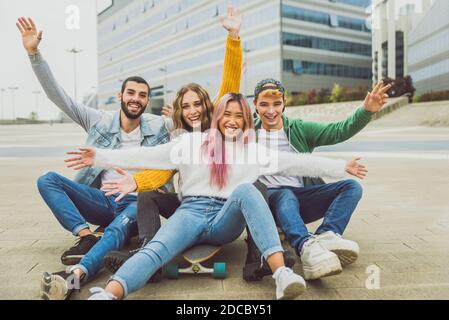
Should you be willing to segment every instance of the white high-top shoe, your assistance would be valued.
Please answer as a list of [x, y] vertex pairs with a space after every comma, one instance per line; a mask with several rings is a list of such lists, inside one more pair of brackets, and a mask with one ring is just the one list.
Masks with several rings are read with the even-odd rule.
[[359, 255], [359, 247], [357, 243], [353, 241], [342, 238], [340, 235], [330, 231], [325, 232], [325, 233], [315, 236], [318, 241], [327, 249], [337, 255], [342, 265], [342, 266], [346, 266], [356, 261]]
[[283, 267], [279, 273], [275, 273], [274, 277], [276, 284], [276, 296], [277, 300], [288, 300], [293, 299], [298, 296], [304, 293], [306, 289], [306, 284], [304, 280], [301, 276], [294, 273], [291, 269], [287, 267]]
[[338, 274], [342, 272], [342, 267], [339, 259], [337, 255], [327, 249], [317, 240], [315, 236], [313, 236], [305, 242], [301, 251], [301, 259], [304, 272], [304, 278], [307, 280], [311, 280], [318, 279], [324, 277]]
[[88, 300], [117, 300], [117, 298], [115, 296], [101, 288], [97, 287], [95, 287], [90, 289], [90, 293], [92, 294], [89, 298]]

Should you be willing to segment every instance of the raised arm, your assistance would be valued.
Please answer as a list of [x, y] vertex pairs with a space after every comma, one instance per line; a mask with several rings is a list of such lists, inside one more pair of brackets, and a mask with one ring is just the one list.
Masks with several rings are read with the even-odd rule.
[[241, 43], [239, 35], [243, 17], [239, 9], [229, 6], [226, 17], [221, 17], [220, 21], [222, 25], [228, 32], [222, 79], [221, 85], [216, 99], [213, 104], [217, 104], [223, 96], [228, 93], [236, 93], [240, 92], [240, 88], [242, 69], [242, 52]]
[[78, 124], [88, 131], [93, 124], [101, 118], [101, 111], [91, 108], [77, 102], [67, 94], [64, 90], [58, 83], [52, 73], [47, 63], [44, 59], [39, 51], [39, 45], [42, 39], [43, 32], [38, 30], [35, 24], [31, 18], [26, 19], [22, 17], [18, 19], [16, 24], [22, 36], [23, 45], [29, 56], [33, 70], [48, 98], [70, 118]]
[[385, 105], [388, 100], [388, 96], [386, 93], [391, 87], [391, 85], [384, 85], [381, 80], [373, 89], [373, 91], [368, 93], [364, 102], [364, 105], [356, 110], [349, 118], [339, 122], [327, 124], [312, 122], [304, 122], [302, 123], [307, 142], [312, 150], [313, 149], [318, 146], [331, 145], [343, 142], [349, 139], [366, 127], [371, 120], [374, 114], [378, 112]]

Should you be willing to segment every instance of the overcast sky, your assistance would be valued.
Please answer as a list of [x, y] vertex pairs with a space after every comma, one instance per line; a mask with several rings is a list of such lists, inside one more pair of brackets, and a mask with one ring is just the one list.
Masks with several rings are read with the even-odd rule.
[[[0, 88], [7, 88], [11, 86], [18, 86], [19, 90], [15, 94], [16, 105], [15, 112], [17, 117], [27, 117], [35, 108], [35, 98], [31, 92], [41, 89], [31, 69], [29, 61], [22, 45], [20, 35], [15, 25], [16, 19], [20, 16], [29, 16], [33, 17], [39, 29], [44, 30], [44, 38], [41, 44], [41, 52], [49, 63], [60, 84], [72, 95], [74, 91], [73, 66], [72, 55], [65, 51], [75, 46], [83, 50], [78, 56], [78, 96], [80, 100], [86, 94], [93, 91], [97, 83], [97, 51], [96, 38], [97, 34], [96, 23], [97, 4], [95, 0], [0, 0], [0, 38], [2, 42], [2, 48], [0, 52]], [[42, 93], [39, 99], [39, 119], [48, 119], [56, 117], [57, 109]], [[71, 16], [65, 12], [74, 5], [79, 9], [79, 29], [71, 29], [67, 27], [67, 20], [72, 23]], [[7, 90], [4, 94], [4, 118], [8, 119], [12, 118], [12, 102], [11, 91]], [[397, 4], [398, 8], [406, 3], [418, 3], [417, 9], [421, 11], [420, 0], [398, 0]], [[99, 10], [101, 6], [107, 5], [111, 0], [98, 0]]]
[[[35, 99], [31, 91], [40, 90], [40, 86], [33, 73], [27, 55], [23, 48], [20, 35], [15, 25], [16, 19], [20, 16], [33, 17], [39, 29], [44, 30], [43, 40], [41, 44], [41, 52], [49, 63], [60, 84], [65, 88], [67, 92], [73, 95], [73, 56], [65, 51], [74, 46], [83, 50], [78, 56], [78, 95], [80, 99], [85, 94], [92, 91], [92, 87], [97, 85], [96, 0], [0, 0], [0, 38], [2, 42], [0, 53], [0, 88], [7, 88], [11, 86], [20, 87], [15, 95], [16, 99], [16, 117], [27, 117], [35, 107]], [[55, 118], [57, 108], [41, 93], [39, 100], [39, 115], [41, 119]], [[74, 16], [66, 14], [67, 8], [74, 9], [71, 5], [79, 8], [79, 30], [68, 29], [66, 25], [67, 19]], [[11, 91], [7, 90], [4, 95], [4, 114], [7, 119], [12, 118], [12, 102]], [[69, 19], [69, 28], [76, 27], [76, 19]]]

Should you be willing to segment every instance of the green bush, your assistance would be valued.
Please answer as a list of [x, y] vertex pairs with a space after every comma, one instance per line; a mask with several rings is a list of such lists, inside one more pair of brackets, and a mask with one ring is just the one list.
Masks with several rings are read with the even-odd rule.
[[449, 90], [445, 90], [447, 91], [432, 91], [428, 93], [426, 93], [420, 96], [420, 100], [419, 102], [441, 101], [449, 100]]
[[327, 88], [320, 89], [318, 92], [314, 89], [304, 92], [293, 94], [291, 92], [287, 92], [285, 96], [286, 102], [286, 106], [298, 106], [315, 104], [332, 103], [350, 101], [364, 100], [368, 89], [365, 87], [353, 88], [343, 87], [338, 84], [335, 84], [332, 90]]
[[338, 84], [334, 84], [330, 98], [330, 101], [334, 103], [342, 101], [343, 92], [343, 88]]

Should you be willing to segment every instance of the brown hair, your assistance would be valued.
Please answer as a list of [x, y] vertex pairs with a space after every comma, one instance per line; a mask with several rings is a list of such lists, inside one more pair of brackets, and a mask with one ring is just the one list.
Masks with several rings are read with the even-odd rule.
[[195, 92], [198, 96], [203, 106], [203, 110], [202, 114], [201, 123], [202, 123], [201, 128], [202, 131], [208, 130], [210, 127], [213, 110], [213, 105], [210, 98], [208, 92], [204, 88], [197, 84], [192, 83], [182, 87], [178, 92], [173, 104], [174, 111], [173, 114], [174, 130], [178, 129], [182, 129], [186, 130], [190, 132], [193, 130], [184, 120], [182, 116], [182, 102], [185, 94], [190, 91]]

